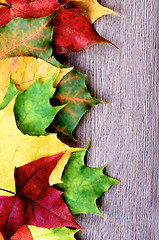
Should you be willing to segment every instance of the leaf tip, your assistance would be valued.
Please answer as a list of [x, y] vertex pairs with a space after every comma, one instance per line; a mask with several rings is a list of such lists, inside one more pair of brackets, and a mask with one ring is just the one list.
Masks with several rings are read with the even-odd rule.
[[88, 149], [90, 145], [90, 141], [89, 139], [87, 145], [83, 148], [87, 150], [88, 150]]

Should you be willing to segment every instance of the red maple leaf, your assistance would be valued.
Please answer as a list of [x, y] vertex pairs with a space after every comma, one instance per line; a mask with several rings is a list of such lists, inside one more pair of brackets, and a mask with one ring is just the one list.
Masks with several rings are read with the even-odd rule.
[[47, 16], [51, 14], [60, 6], [58, 2], [55, 0], [6, 0], [6, 4], [2, 3], [0, 3], [0, 6], [4, 6], [1, 8], [0, 9], [0, 26], [4, 25], [8, 23], [13, 19], [18, 17], [27, 18], [36, 18], [43, 17]]
[[61, 157], [64, 153], [60, 153], [50, 157], [46, 157], [36, 160], [21, 167], [15, 168], [15, 172], [14, 176], [15, 178], [16, 192], [13, 197], [3, 196], [0, 197], [0, 231], [6, 240], [10, 239], [15, 233], [22, 225], [33, 225], [39, 227], [48, 228], [68, 226], [69, 227], [80, 228], [78, 224], [74, 220], [67, 206], [61, 198], [62, 192], [59, 191], [50, 186], [48, 181], [49, 177], [57, 162]]
[[74, 8], [65, 10], [62, 6], [58, 11], [53, 21], [53, 31], [54, 29], [53, 38], [53, 44], [54, 50], [56, 54], [61, 54], [69, 52], [75, 52], [80, 51], [98, 43], [112, 43], [99, 35], [94, 29], [91, 23], [90, 22], [82, 12], [83, 11]]

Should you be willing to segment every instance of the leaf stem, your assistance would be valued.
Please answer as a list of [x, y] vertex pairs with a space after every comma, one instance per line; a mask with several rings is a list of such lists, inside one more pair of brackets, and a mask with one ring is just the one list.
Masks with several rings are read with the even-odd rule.
[[17, 194], [13, 192], [5, 189], [0, 188], [0, 190], [10, 193], [14, 195], [15, 195]]
[[9, 4], [1, 3], [0, 4], [0, 5], [8, 7], [11, 7]]

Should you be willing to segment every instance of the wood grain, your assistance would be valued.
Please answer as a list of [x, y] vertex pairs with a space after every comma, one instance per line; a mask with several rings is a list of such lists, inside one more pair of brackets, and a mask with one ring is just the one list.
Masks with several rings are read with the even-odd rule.
[[83, 240], [155, 240], [159, 239], [158, 220], [157, 200], [158, 194], [158, 175], [159, 146], [158, 121], [159, 105], [158, 80], [157, 57], [158, 43], [157, 26], [159, 26], [159, 19], [157, 19], [158, 5], [158, 1], [152, 0], [122, 0], [120, 1], [114, 0], [101, 1], [104, 6], [109, 7], [119, 13], [123, 17], [109, 16], [103, 17], [95, 23], [96, 30], [103, 36], [117, 44], [119, 50], [107, 44], [103, 44], [97, 45], [79, 53], [75, 53], [65, 56], [65, 64], [72, 66], [73, 64], [76, 69], [88, 75], [86, 82], [93, 96], [105, 100], [111, 100], [113, 104], [105, 105], [99, 105], [91, 109], [85, 116], [81, 122], [76, 132], [78, 142], [77, 146], [82, 146], [86, 145], [88, 140], [92, 140], [87, 159], [88, 166], [99, 167], [108, 163], [106, 170], [107, 174], [120, 180], [120, 184], [114, 186], [99, 199], [98, 205], [105, 219], [90, 214], [77, 216], [76, 219], [83, 228], [85, 232], [79, 234], [77, 238]]

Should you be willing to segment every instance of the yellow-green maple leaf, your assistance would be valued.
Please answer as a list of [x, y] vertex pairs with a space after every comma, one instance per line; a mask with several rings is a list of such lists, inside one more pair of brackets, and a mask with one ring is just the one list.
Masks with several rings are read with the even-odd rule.
[[60, 227], [49, 229], [40, 228], [33, 226], [28, 226], [29, 229], [34, 240], [75, 240], [74, 236], [76, 232], [80, 231], [76, 229], [71, 229], [64, 227]]

